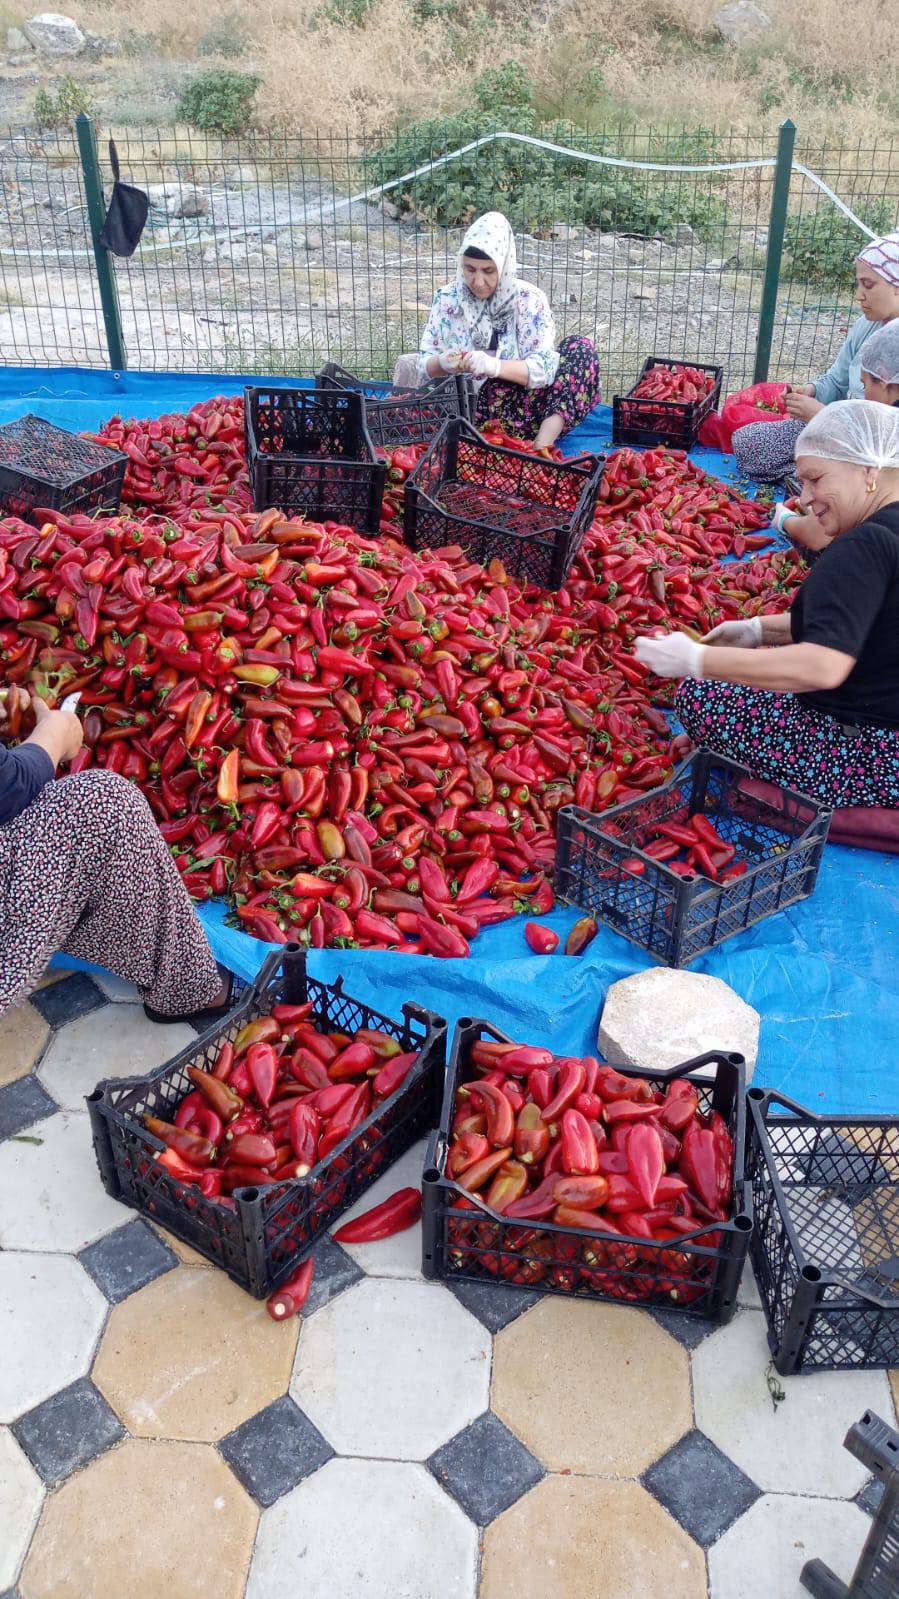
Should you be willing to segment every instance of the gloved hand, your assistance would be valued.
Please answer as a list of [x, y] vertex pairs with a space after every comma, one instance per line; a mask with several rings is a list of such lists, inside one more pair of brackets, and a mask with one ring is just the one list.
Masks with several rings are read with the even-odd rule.
[[787, 531], [786, 523], [802, 514], [798, 510], [788, 508], [785, 503], [781, 502], [776, 505], [772, 514], [771, 523], [779, 532]]
[[751, 649], [759, 647], [762, 643], [762, 622], [760, 616], [721, 623], [704, 636], [702, 644]]
[[476, 377], [497, 378], [500, 371], [500, 360], [488, 352], [473, 350], [466, 355], [464, 363], [464, 371]]
[[639, 637], [634, 648], [635, 658], [660, 677], [673, 678], [689, 677], [699, 679], [703, 676], [704, 647], [691, 639], [684, 633], [676, 632], [660, 638]]
[[463, 353], [459, 351], [442, 351], [437, 353], [437, 359], [442, 370], [449, 374], [458, 372], [462, 369], [464, 358]]

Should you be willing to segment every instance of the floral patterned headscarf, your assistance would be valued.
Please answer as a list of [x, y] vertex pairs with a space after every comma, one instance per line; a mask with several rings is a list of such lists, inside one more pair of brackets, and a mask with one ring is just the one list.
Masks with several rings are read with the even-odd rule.
[[885, 281], [895, 287], [899, 287], [899, 229], [872, 241], [859, 253], [857, 260], [865, 262]]
[[[486, 350], [491, 347], [494, 333], [502, 333], [517, 299], [519, 286], [515, 240], [510, 224], [502, 212], [487, 212], [472, 223], [465, 235], [459, 252], [456, 283], [459, 300], [471, 338], [471, 348]], [[479, 300], [473, 295], [465, 282], [462, 265], [463, 257], [472, 247], [482, 251], [497, 267], [499, 278], [496, 290], [487, 300]]]

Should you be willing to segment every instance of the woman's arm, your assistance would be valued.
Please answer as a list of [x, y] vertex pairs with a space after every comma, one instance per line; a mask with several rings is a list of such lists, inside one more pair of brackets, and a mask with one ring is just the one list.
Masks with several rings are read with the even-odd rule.
[[[724, 681], [776, 692], [812, 692], [837, 688], [846, 680], [856, 663], [854, 657], [821, 645], [801, 642], [752, 652], [741, 649], [713, 647], [706, 648], [702, 660], [702, 674], [704, 679]], [[784, 618], [764, 618], [763, 624], [774, 622], [781, 623]]]
[[849, 390], [850, 369], [859, 341], [859, 322], [855, 322], [831, 366], [825, 374], [815, 380], [812, 388], [816, 400], [825, 405], [847, 397]]
[[787, 612], [780, 615], [767, 615], [760, 617], [762, 628], [762, 645], [779, 645], [792, 643], [791, 620], [791, 614]]

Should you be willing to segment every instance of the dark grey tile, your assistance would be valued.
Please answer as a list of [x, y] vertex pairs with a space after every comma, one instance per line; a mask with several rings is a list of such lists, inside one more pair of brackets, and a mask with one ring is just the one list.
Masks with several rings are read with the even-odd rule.
[[52, 1028], [58, 1028], [107, 1004], [106, 997], [86, 973], [78, 971], [57, 983], [30, 996], [31, 1002]]
[[689, 1316], [677, 1311], [663, 1308], [654, 1308], [651, 1312], [655, 1320], [687, 1349], [693, 1350], [718, 1327], [716, 1322]]
[[644, 1474], [642, 1483], [704, 1549], [709, 1547], [742, 1515], [748, 1510], [760, 1495], [760, 1489], [703, 1433], [694, 1429], [686, 1435]]
[[219, 1445], [220, 1451], [243, 1485], [264, 1509], [326, 1463], [334, 1454], [333, 1449], [291, 1397], [285, 1394], [225, 1437]]
[[106, 1401], [89, 1379], [82, 1377], [17, 1420], [12, 1426], [12, 1431], [45, 1483], [52, 1484], [61, 1480], [99, 1455], [124, 1436], [124, 1429]]
[[481, 1526], [486, 1526], [544, 1477], [544, 1471], [539, 1462], [512, 1432], [492, 1412], [487, 1411], [433, 1454], [426, 1463], [436, 1480], [459, 1504], [465, 1513]]
[[54, 1113], [59, 1107], [34, 1076], [27, 1075], [0, 1089], [0, 1139], [15, 1135]]
[[364, 1274], [348, 1254], [327, 1235], [319, 1241], [313, 1252], [315, 1265], [311, 1288], [302, 1312], [304, 1318], [323, 1307], [359, 1280]]
[[539, 1300], [542, 1296], [536, 1292], [492, 1282], [480, 1282], [449, 1279], [446, 1284], [459, 1300], [482, 1324], [491, 1333], [498, 1332]]
[[0, 1594], [0, 1599], [21, 1599], [21, 1595], [18, 1589], [9, 1589]]
[[77, 1258], [110, 1302], [115, 1304], [178, 1265], [178, 1258], [156, 1233], [141, 1220], [135, 1219], [84, 1249]]
[[865, 1512], [873, 1517], [879, 1509], [885, 1489], [884, 1481], [876, 1477], [872, 1477], [856, 1497], [856, 1502]]

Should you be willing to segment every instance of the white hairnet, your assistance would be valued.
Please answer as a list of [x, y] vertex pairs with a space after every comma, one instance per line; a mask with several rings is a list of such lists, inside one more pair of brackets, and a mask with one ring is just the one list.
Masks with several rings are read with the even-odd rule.
[[880, 469], [899, 468], [899, 409], [879, 403], [853, 399], [828, 403], [815, 415], [798, 436], [795, 447], [795, 457], [810, 456]]
[[899, 384], [899, 317], [885, 324], [865, 341], [861, 354], [861, 366], [863, 371], [887, 384]]

